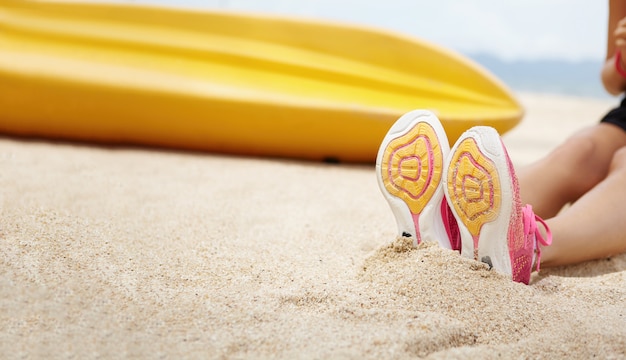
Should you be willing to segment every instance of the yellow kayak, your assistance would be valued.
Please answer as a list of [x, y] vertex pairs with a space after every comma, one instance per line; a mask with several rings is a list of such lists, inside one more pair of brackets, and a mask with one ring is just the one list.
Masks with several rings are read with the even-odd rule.
[[380, 142], [393, 122], [404, 113], [417, 108], [430, 109], [440, 117], [452, 142], [466, 129], [477, 124], [493, 126], [502, 133], [514, 127], [522, 118], [523, 110], [511, 93], [497, 78], [464, 57], [421, 40], [378, 29], [337, 23], [220, 11], [201, 11], [122, 4], [1, 0], [0, 5], [0, 133], [7, 135], [88, 141], [115, 144], [134, 144], [244, 155], [374, 163]]

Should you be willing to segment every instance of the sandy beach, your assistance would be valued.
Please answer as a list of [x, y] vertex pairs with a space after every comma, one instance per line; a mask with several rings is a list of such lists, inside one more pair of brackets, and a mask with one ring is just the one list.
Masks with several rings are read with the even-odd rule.
[[[34, 358], [367, 359], [457, 358], [506, 359], [626, 359], [626, 254], [569, 267], [543, 270], [527, 285], [512, 282], [476, 262], [461, 258], [457, 253], [426, 244], [414, 249], [396, 235], [395, 220], [377, 186], [373, 166], [338, 165], [271, 159], [250, 158], [136, 148], [105, 147], [0, 137], [0, 359]], [[535, 94], [518, 94], [527, 114], [521, 125], [503, 137], [513, 160], [519, 167], [542, 156], [570, 134], [597, 121], [617, 101]]]

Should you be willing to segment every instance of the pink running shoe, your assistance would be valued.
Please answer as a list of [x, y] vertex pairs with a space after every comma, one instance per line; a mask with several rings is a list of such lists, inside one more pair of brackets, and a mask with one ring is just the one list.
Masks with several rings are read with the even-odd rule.
[[[533, 261], [539, 271], [540, 255], [540, 244], [546, 246], [551, 244], [551, 233], [545, 222], [535, 215], [529, 205], [522, 207], [519, 195], [518, 181], [509, 157], [497, 131], [491, 127], [479, 126], [467, 130], [457, 141], [453, 147], [444, 169], [445, 195], [459, 226], [462, 244], [462, 255], [488, 264], [497, 271], [511, 277], [514, 281], [529, 284]], [[537, 226], [538, 221], [546, 228], [547, 238], [543, 237]]]
[[442, 247], [459, 251], [461, 243], [454, 217], [446, 203], [441, 185], [444, 164], [450, 150], [448, 140], [444, 130], [438, 119], [432, 112], [424, 110], [416, 110], [407, 113], [398, 119], [390, 129], [381, 144], [376, 161], [376, 171], [379, 187], [389, 204], [397, 222], [399, 234], [408, 237], [412, 237], [415, 246], [425, 241], [438, 242]]

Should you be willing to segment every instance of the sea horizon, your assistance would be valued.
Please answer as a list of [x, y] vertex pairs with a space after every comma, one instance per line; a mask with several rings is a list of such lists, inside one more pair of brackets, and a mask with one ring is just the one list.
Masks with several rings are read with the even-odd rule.
[[461, 54], [481, 66], [499, 79], [513, 91], [547, 93], [604, 99], [615, 98], [605, 91], [601, 82], [600, 73], [603, 62], [591, 60], [576, 61], [560, 60], [504, 60], [495, 55], [484, 53], [475, 53], [471, 54]]

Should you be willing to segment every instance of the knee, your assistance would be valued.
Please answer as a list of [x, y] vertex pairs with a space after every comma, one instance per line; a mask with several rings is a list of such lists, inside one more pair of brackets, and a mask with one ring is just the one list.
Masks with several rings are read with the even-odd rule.
[[556, 164], [564, 164], [573, 170], [579, 171], [580, 169], [584, 169], [597, 163], [596, 158], [598, 155], [598, 145], [595, 138], [584, 133], [582, 134], [574, 135], [567, 139], [566, 141], [556, 148], [553, 154], [557, 159]]
[[[601, 145], [597, 143], [598, 139], [583, 133], [570, 137], [552, 152], [552, 163], [561, 169], [562, 174], [570, 180], [570, 184], [579, 190], [579, 192], [583, 192], [594, 186], [606, 176], [608, 169], [608, 159], [603, 159], [602, 151], [600, 149]], [[624, 159], [626, 166], [626, 152]]]

